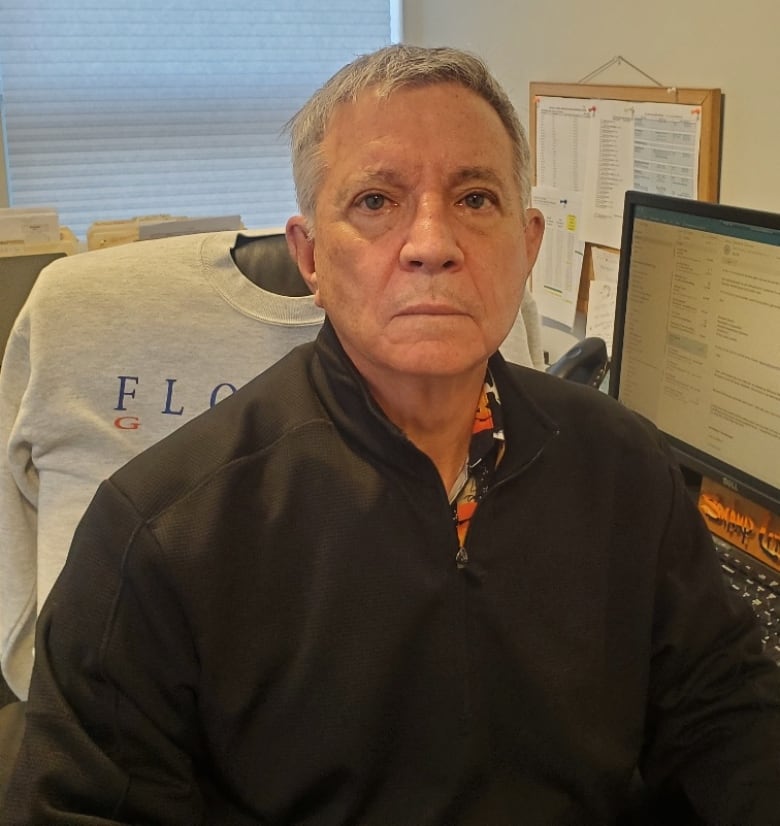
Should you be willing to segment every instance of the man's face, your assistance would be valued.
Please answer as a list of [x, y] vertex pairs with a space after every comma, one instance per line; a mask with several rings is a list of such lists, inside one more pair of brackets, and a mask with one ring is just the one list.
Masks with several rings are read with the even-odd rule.
[[318, 302], [326, 311], [348, 355], [371, 384], [399, 376], [454, 376], [483, 368], [485, 360], [498, 348], [515, 320], [526, 279], [541, 240], [543, 221], [539, 213], [530, 209], [527, 225], [514, 174], [511, 141], [497, 113], [481, 97], [455, 83], [399, 90], [383, 101], [369, 88], [353, 103], [340, 104], [330, 121], [323, 146], [326, 169], [316, 202], [313, 242], [303, 240], [302, 218], [291, 219], [288, 228], [300, 264]]

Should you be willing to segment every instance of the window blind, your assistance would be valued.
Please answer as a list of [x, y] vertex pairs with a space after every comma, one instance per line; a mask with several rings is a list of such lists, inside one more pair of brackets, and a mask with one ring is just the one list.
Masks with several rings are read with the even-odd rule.
[[54, 206], [62, 222], [83, 239], [90, 223], [149, 214], [199, 216], [240, 214], [246, 227], [280, 226], [296, 209], [284, 125], [306, 98], [342, 65], [360, 54], [392, 42], [398, 0], [299, 0], [285, 5], [273, 0], [140, 0], [130, 3], [111, 0], [0, 0], [0, 66], [6, 131], [9, 199], [11, 206]]

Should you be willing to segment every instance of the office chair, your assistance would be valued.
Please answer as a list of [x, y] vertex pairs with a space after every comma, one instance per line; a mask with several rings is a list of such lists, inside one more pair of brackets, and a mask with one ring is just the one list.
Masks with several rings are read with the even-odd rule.
[[[23, 729], [23, 702], [13, 702], [26, 693], [35, 613], [30, 607], [31, 593], [42, 603], [65, 558], [75, 526], [101, 481], [136, 454], [238, 388], [296, 346], [317, 336], [323, 318], [289, 254], [283, 233], [276, 231], [242, 232], [230, 231], [144, 241], [68, 256], [49, 264], [37, 277], [11, 331], [0, 373], [0, 538], [4, 567], [0, 630], [4, 673], [13, 692], [2, 697], [0, 713], [0, 791], [6, 782]], [[56, 385], [44, 376], [59, 375]], [[42, 391], [41, 380], [50, 385], [49, 392]]]
[[289, 253], [285, 235], [281, 233], [258, 237], [239, 233], [231, 250], [231, 255], [239, 270], [255, 284], [270, 292], [283, 296], [296, 297], [308, 296], [310, 292], [297, 267]]
[[25, 703], [17, 700], [6, 705], [0, 709], [0, 808], [4, 799], [10, 780], [12, 769], [23, 738], [25, 726]]
[[546, 369], [549, 374], [597, 388], [601, 385], [608, 370], [610, 362], [605, 341], [598, 337], [587, 337], [574, 345]]

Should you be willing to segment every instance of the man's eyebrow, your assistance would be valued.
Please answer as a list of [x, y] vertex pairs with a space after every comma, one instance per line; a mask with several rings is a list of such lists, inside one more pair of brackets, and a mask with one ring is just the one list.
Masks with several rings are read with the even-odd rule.
[[403, 185], [404, 179], [400, 172], [390, 167], [363, 167], [348, 178], [338, 190], [338, 198], [350, 198], [355, 191], [383, 185], [394, 187], [399, 187]]
[[[386, 185], [392, 187], [403, 187], [407, 181], [406, 177], [398, 170], [392, 167], [377, 166], [362, 168], [349, 177], [339, 189], [338, 198], [349, 198], [356, 190], [369, 189], [374, 186]], [[475, 165], [461, 167], [450, 174], [448, 183], [452, 188], [466, 184], [487, 184], [499, 190], [503, 190], [507, 184], [493, 167]]]
[[457, 169], [450, 178], [452, 185], [456, 186], [466, 183], [485, 182], [499, 188], [503, 188], [505, 184], [502, 178], [495, 170], [490, 167], [480, 166], [470, 166]]
[[397, 185], [403, 183], [404, 177], [401, 172], [391, 167], [364, 167], [348, 178], [347, 185], [369, 186], [376, 182], [381, 183], [386, 183], [390, 185]]

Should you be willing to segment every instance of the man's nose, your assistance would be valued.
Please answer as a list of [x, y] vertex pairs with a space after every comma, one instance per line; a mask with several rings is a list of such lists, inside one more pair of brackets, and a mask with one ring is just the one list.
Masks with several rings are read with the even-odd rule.
[[435, 197], [427, 197], [421, 199], [418, 203], [407, 228], [406, 238], [401, 251], [401, 262], [403, 266], [431, 274], [443, 271], [458, 269], [464, 258], [457, 239], [455, 223], [457, 219], [442, 199]]

